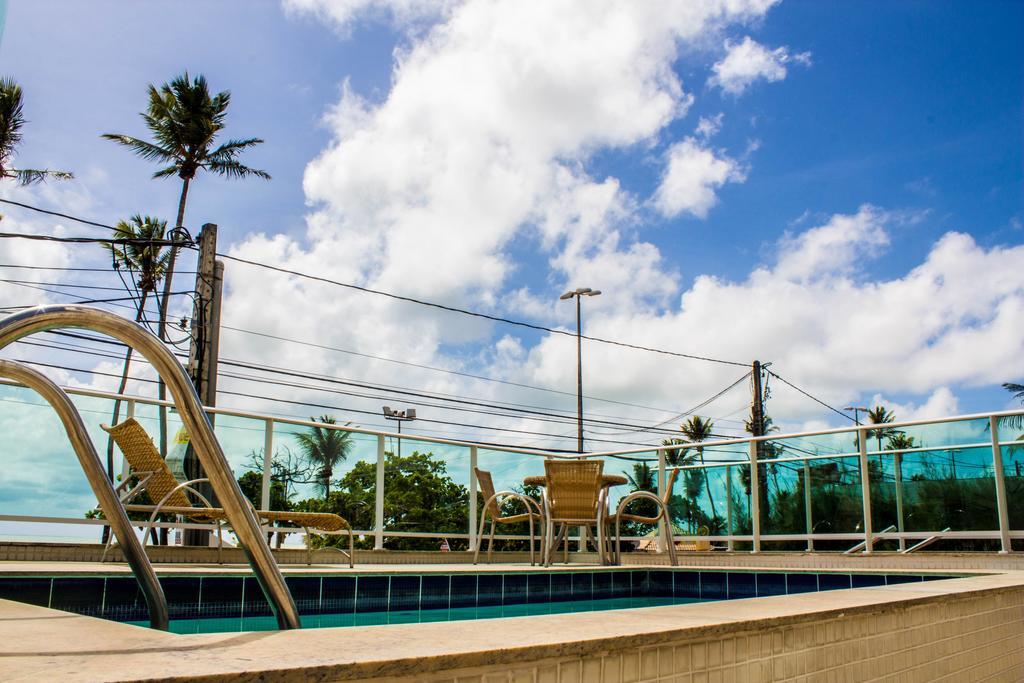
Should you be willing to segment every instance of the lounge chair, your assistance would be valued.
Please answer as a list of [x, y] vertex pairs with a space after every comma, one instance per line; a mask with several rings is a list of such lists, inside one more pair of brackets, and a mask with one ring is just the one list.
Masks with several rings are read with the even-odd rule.
[[[628, 521], [645, 524], [659, 524], [661, 528], [663, 545], [667, 549], [671, 565], [677, 567], [676, 547], [673, 541], [671, 523], [668, 512], [668, 503], [675, 482], [679, 473], [679, 469], [673, 469], [670, 473], [663, 493], [661, 497], [647, 491], [635, 491], [624, 497], [619, 503], [615, 517], [615, 532], [613, 544], [614, 561], [617, 565], [621, 559], [621, 552], [619, 545], [621, 521]], [[635, 500], [647, 500], [657, 504], [657, 515], [652, 517], [624, 512], [628, 505]]]
[[[540, 506], [536, 501], [529, 497], [512, 491], [503, 491], [495, 492], [493, 481], [490, 472], [474, 468], [475, 474], [485, 501], [481, 515], [474, 554], [473, 564], [477, 564], [482, 543], [484, 527], [488, 514], [491, 518], [487, 561], [491, 562], [494, 540], [495, 524], [511, 524], [525, 521], [529, 522], [530, 544], [530, 557], [531, 567], [535, 564], [534, 546], [535, 542], [535, 523], [543, 529], [543, 517]], [[511, 498], [521, 501], [526, 508], [526, 512], [517, 515], [503, 516], [500, 508], [503, 498]]]
[[[205, 478], [179, 482], [156, 449], [151, 438], [134, 418], [129, 418], [114, 427], [100, 426], [114, 439], [130, 466], [132, 474], [140, 480], [129, 490], [122, 492], [132, 481], [128, 478], [117, 489], [125, 511], [151, 513], [149, 521], [151, 525], [161, 513], [180, 515], [194, 522], [217, 522], [218, 542], [218, 555], [223, 543], [221, 525], [227, 519], [223, 509], [212, 506], [206, 498], [194, 488], [195, 484], [209, 481]], [[354, 539], [351, 527], [343, 517], [329, 513], [253, 510], [262, 523], [288, 522], [302, 527], [306, 535], [307, 564], [312, 564], [312, 549], [310, 543], [310, 531], [332, 535], [341, 532], [348, 534], [348, 552], [337, 550], [348, 556], [350, 568], [353, 564]], [[147, 492], [154, 505], [146, 505], [130, 503], [143, 492]], [[205, 507], [194, 506], [185, 494], [188, 490], [201, 500]]]
[[[545, 527], [545, 566], [551, 566], [551, 556], [561, 541], [565, 539], [565, 554], [564, 561], [568, 562], [568, 540], [567, 535], [569, 526], [597, 526], [597, 543], [600, 555], [604, 558], [605, 549], [604, 538], [604, 499], [602, 482], [603, 462], [599, 460], [582, 460], [566, 461], [544, 460], [546, 484], [544, 489]], [[560, 525], [557, 537], [554, 532], [555, 525]]]

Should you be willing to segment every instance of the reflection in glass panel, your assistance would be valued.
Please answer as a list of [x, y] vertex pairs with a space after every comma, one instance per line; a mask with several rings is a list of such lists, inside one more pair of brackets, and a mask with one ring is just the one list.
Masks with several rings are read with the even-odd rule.
[[[808, 532], [806, 509], [806, 482], [809, 477], [810, 467], [815, 461], [810, 461], [805, 468], [805, 461], [766, 463], [763, 468], [765, 480], [768, 506], [767, 513], [762, 515], [763, 523], [761, 531], [762, 535], [783, 534], [803, 534]], [[807, 547], [805, 541], [781, 541], [771, 547], [775, 549], [802, 549]]]
[[1024, 443], [1005, 445], [1000, 447], [1003, 466], [1006, 491], [1008, 519], [1010, 529], [1016, 531], [1024, 531]]
[[880, 426], [866, 431], [867, 440], [866, 445], [868, 452], [873, 453], [911, 447], [926, 447], [937, 448], [945, 446], [980, 445], [990, 443], [989, 422], [987, 418], [900, 427], [890, 427]]
[[[863, 508], [858, 457], [814, 459], [808, 463], [808, 484], [811, 494], [812, 534], [855, 533], [863, 531]], [[814, 540], [815, 548], [819, 550], [845, 550], [853, 544], [849, 541]], [[771, 512], [770, 508], [768, 514], [770, 519]]]
[[[901, 456], [900, 463], [903, 498], [904, 525], [907, 531], [936, 531], [993, 530], [998, 529], [991, 446], [974, 448], [942, 450], [908, 453]], [[951, 538], [937, 543], [934, 548], [952, 549], [961, 547], [962, 542]], [[968, 547], [979, 548], [978, 541], [971, 541]]]

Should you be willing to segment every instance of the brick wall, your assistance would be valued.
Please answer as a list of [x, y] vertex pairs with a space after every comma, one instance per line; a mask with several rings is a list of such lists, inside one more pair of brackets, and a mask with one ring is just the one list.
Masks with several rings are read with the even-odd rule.
[[1024, 682], [1024, 589], [1016, 588], [972, 594], [934, 597], [910, 606], [889, 605], [852, 610], [848, 613], [823, 617], [810, 616], [753, 632], [739, 625], [734, 633], [718, 629], [718, 634], [624, 649], [610, 649], [535, 661], [523, 659], [481, 668], [443, 671], [399, 680], [432, 683], [734, 683], [769, 681], [789, 683], [834, 683], [852, 681], [888, 681], [908, 683], [995, 681]]

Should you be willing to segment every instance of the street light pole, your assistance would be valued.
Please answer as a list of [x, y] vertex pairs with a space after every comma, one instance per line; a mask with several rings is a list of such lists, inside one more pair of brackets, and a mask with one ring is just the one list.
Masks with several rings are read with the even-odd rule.
[[848, 406], [843, 409], [849, 411], [853, 411], [854, 413], [855, 425], [860, 426], [859, 416], [859, 412], [869, 412], [869, 408], [861, 406]]
[[416, 419], [416, 409], [412, 408], [408, 408], [404, 410], [394, 410], [388, 406], [384, 406], [383, 411], [386, 419], [396, 421], [398, 425], [398, 432], [399, 436], [397, 440], [397, 457], [401, 458], [401, 430], [402, 422], [407, 421], [412, 421]]
[[582, 383], [582, 350], [581, 317], [581, 296], [596, 296], [601, 294], [601, 290], [594, 290], [590, 288], [578, 288], [567, 292], [560, 296], [561, 301], [575, 297], [576, 309], [577, 335], [577, 420], [578, 426], [577, 453], [583, 453], [583, 406]]

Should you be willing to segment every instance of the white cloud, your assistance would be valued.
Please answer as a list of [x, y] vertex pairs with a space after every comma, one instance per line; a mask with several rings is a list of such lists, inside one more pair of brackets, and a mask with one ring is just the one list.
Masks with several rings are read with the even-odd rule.
[[721, 112], [711, 117], [701, 117], [695, 130], [695, 134], [699, 137], [706, 139], [713, 137], [720, 131], [725, 114]]
[[717, 201], [716, 190], [728, 182], [743, 182], [747, 174], [736, 160], [724, 155], [718, 155], [692, 137], [688, 137], [669, 148], [667, 155], [668, 163], [654, 198], [655, 207], [666, 217], [673, 217], [685, 212], [703, 219]]
[[933, 419], [957, 414], [960, 412], [958, 399], [948, 387], [943, 386], [934, 390], [923, 403], [908, 402], [900, 403], [887, 399], [881, 394], [875, 394], [870, 402], [871, 406], [883, 405], [893, 413], [895, 421], [902, 422]]
[[381, 19], [403, 27], [433, 21], [445, 16], [457, 4], [456, 0], [282, 0], [286, 11], [298, 14], [305, 13], [311, 14], [335, 26], [339, 31], [344, 32], [351, 30], [353, 24], [362, 16]]
[[771, 82], [783, 80], [787, 74], [787, 63], [810, 64], [810, 52], [791, 53], [788, 47], [769, 49], [747, 36], [739, 43], [726, 43], [727, 55], [712, 67], [713, 74], [709, 79], [709, 84], [720, 87], [723, 91], [733, 95], [739, 95], [759, 78]]

